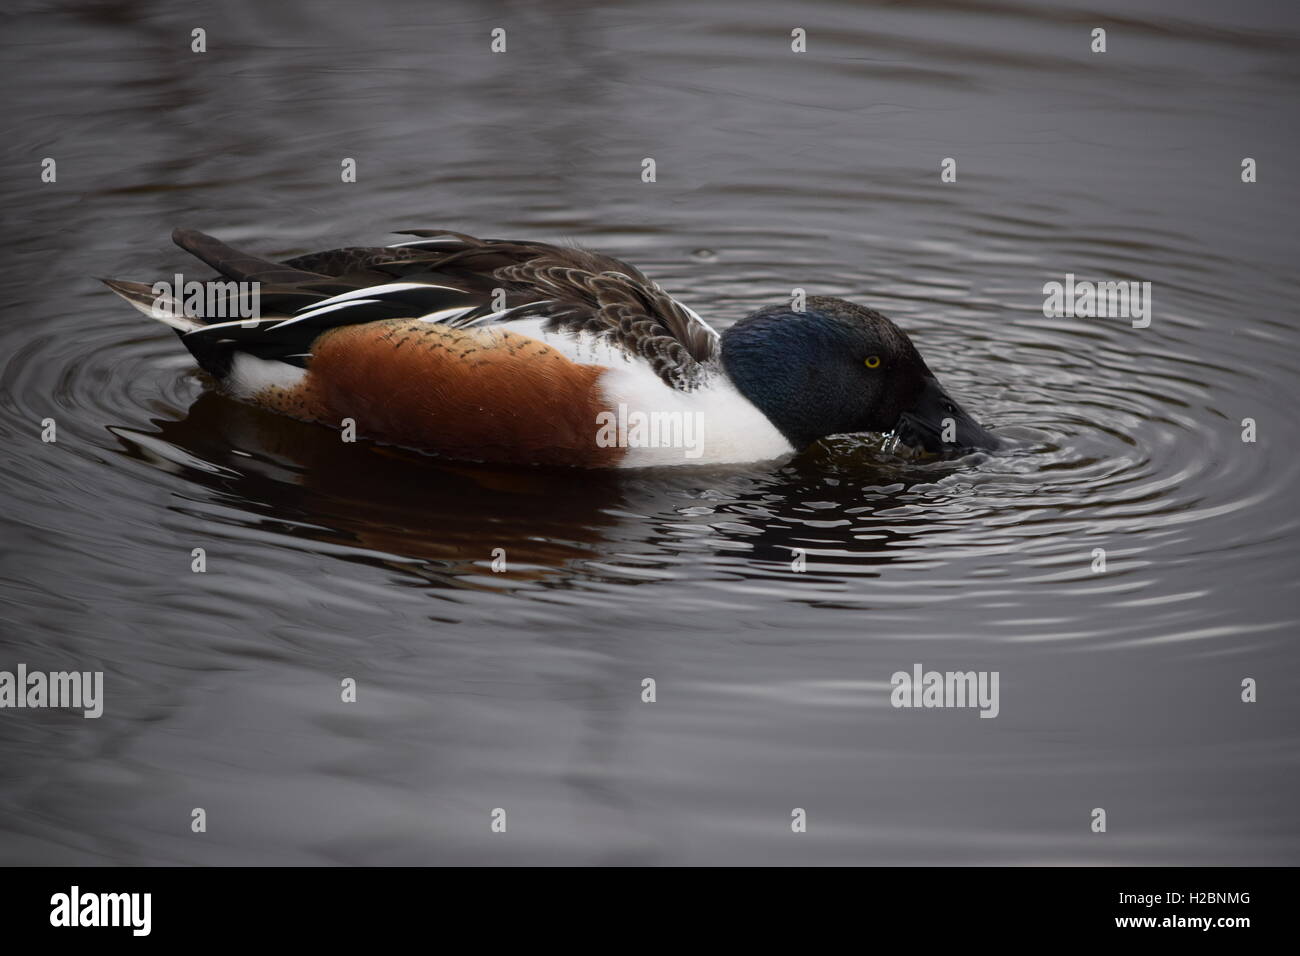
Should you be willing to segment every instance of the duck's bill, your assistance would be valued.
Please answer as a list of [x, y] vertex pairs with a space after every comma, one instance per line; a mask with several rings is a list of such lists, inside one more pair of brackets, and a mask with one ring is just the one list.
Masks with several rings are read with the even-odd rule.
[[945, 391], [932, 375], [925, 380], [925, 388], [915, 404], [901, 415], [895, 430], [897, 437], [906, 444], [937, 453], [996, 449], [1000, 441], [960, 407]]

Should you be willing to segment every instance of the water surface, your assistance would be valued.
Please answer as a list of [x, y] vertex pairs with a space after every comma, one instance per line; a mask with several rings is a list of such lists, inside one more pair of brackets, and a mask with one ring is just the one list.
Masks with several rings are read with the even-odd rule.
[[[1297, 612], [1297, 205], [1295, 97], [1300, 80], [1300, 15], [1291, 4], [1019, 3], [598, 4], [248, 3], [179, 8], [163, 3], [24, 5], [5, 22], [5, 263], [0, 321], [0, 668], [104, 670], [107, 700], [101, 720], [53, 711], [0, 712], [0, 863], [892, 863], [1300, 863]], [[238, 404], [212, 391], [172, 335], [116, 301], [93, 276], [156, 279], [194, 266], [166, 237], [179, 224], [271, 256], [394, 240], [403, 226], [582, 243], [633, 262], [720, 328], [800, 287], [873, 305], [898, 320], [961, 403], [1009, 441], [1005, 452], [947, 461], [904, 460], [845, 436], [783, 463], [612, 475], [486, 468], [360, 443]], [[918, 662], [931, 669], [999, 671], [1000, 716], [891, 708], [889, 676]], [[1044, 318], [1042, 286], [1067, 274], [1152, 282], [1155, 318], [1145, 330], [1120, 320]], [[491, 28], [507, 29], [507, 53], [489, 53]], [[942, 158], [958, 159], [957, 183], [938, 181]], [[1092, 28], [1108, 30], [1108, 53], [1089, 52]], [[793, 807], [808, 810], [808, 833], [789, 832]], [[357, 159], [358, 182], [340, 183], [341, 158]], [[808, 53], [790, 52], [792, 28], [808, 30]], [[189, 51], [193, 27], [207, 29], [208, 53]], [[1258, 160], [1259, 182], [1240, 182], [1244, 156]], [[344, 676], [358, 680], [357, 703], [339, 701]], [[58, 183], [39, 182], [45, 156], [57, 159]], [[208, 833], [190, 832], [192, 808], [207, 810]], [[1094, 807], [1108, 810], [1108, 832], [1089, 831]], [[508, 833], [489, 831], [495, 807], [507, 809]], [[1258, 703], [1239, 700], [1246, 677], [1259, 681]], [[642, 158], [657, 160], [657, 183], [641, 182]], [[207, 573], [191, 573], [192, 549], [206, 549]], [[57, 443], [40, 441], [44, 418], [57, 421]]]

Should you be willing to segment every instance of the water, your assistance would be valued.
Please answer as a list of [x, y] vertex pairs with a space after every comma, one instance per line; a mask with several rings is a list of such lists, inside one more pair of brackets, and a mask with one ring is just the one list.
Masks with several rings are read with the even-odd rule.
[[[24, 5], [6, 21], [6, 263], [0, 324], [0, 477], [4, 490], [0, 668], [104, 670], [105, 716], [22, 710], [0, 713], [0, 863], [1300, 863], [1296, 512], [1297, 255], [1294, 97], [1300, 80], [1300, 13], [1290, 4], [936, 3], [672, 4], [224, 4], [181, 17], [166, 3]], [[265, 255], [395, 241], [394, 228], [447, 226], [482, 235], [576, 241], [634, 262], [720, 328], [799, 287], [869, 303], [897, 319], [960, 402], [1009, 441], [1006, 452], [945, 462], [904, 460], [845, 436], [779, 465], [618, 475], [490, 469], [338, 440], [336, 432], [267, 415], [214, 394], [170, 333], [123, 306], [93, 276], [156, 279], [193, 266], [166, 238], [174, 225], [198, 227]], [[913, 666], [1000, 673], [1000, 714], [891, 708], [889, 677]], [[1152, 282], [1153, 323], [1042, 317], [1042, 284], [1065, 276]], [[508, 53], [487, 53], [494, 26], [507, 28]], [[1107, 28], [1109, 53], [1088, 51], [1094, 26]], [[1239, 181], [1243, 156], [1259, 161], [1258, 183]], [[942, 158], [957, 158], [958, 182], [939, 183]], [[793, 807], [808, 810], [808, 833], [790, 834]], [[789, 52], [793, 27], [808, 30], [808, 53]], [[57, 159], [57, 184], [38, 181], [44, 156]], [[342, 158], [357, 159], [358, 183], [340, 183]], [[208, 53], [189, 52], [194, 26], [207, 29]], [[508, 811], [507, 835], [489, 832], [495, 807]], [[358, 681], [357, 703], [339, 701], [343, 677]], [[1108, 811], [1107, 833], [1089, 832], [1094, 807]], [[192, 808], [207, 810], [207, 833], [190, 832]], [[656, 158], [658, 182], [640, 182], [644, 157]], [[1239, 700], [1246, 677], [1258, 680], [1258, 703]], [[57, 420], [57, 443], [40, 441], [42, 419]], [[640, 701], [644, 677], [657, 681], [657, 703]], [[492, 549], [506, 550], [508, 572], [491, 572]], [[191, 573], [191, 549], [202, 547], [208, 572]], [[1242, 418], [1256, 420], [1258, 441], [1242, 443]]]

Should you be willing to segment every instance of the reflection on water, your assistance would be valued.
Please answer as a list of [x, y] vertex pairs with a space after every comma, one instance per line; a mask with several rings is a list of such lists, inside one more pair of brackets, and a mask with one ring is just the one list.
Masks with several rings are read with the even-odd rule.
[[[4, 489], [0, 665], [105, 670], [106, 716], [94, 722], [55, 712], [7, 712], [0, 721], [0, 862], [404, 863], [437, 862], [1296, 863], [1296, 568], [1296, 252], [1296, 187], [1283, 172], [1294, 134], [1276, 119], [1295, 97], [1300, 22], [1289, 9], [1155, 8], [801, 4], [810, 52], [791, 55], [786, 5], [648, 7], [455, 5], [432, 14], [420, 3], [315, 11], [237, 2], [205, 12], [211, 52], [193, 55], [164, 5], [88, 6], [56, 16], [15, 16], [5, 60], [16, 133], [4, 147], [17, 169], [56, 156], [59, 182], [0, 181], [14, 225], [0, 329], [0, 476]], [[846, 436], [774, 465], [610, 475], [481, 467], [374, 445], [246, 407], [211, 391], [169, 332], [120, 307], [91, 276], [158, 277], [189, 265], [163, 242], [172, 225], [193, 225], [267, 255], [386, 240], [395, 228], [444, 225], [482, 234], [579, 241], [633, 261], [719, 327], [798, 288], [865, 301], [895, 317], [964, 406], [1008, 440], [1005, 450], [948, 461], [905, 460]], [[914, 665], [1001, 673], [1000, 717], [889, 708], [889, 675]], [[1152, 282], [1153, 324], [1043, 317], [1041, 288], [1067, 274]], [[788, 813], [808, 807], [810, 831], [791, 845]], [[1094, 22], [1111, 35], [1105, 60], [1086, 52]], [[195, 805], [213, 821], [203, 842], [187, 829]], [[510, 811], [508, 840], [486, 827], [495, 806]], [[508, 28], [508, 54], [485, 52], [494, 25]], [[1238, 181], [1244, 155], [1260, 158], [1260, 182]], [[342, 156], [358, 158], [358, 183], [337, 182]], [[1106, 836], [1086, 828], [1094, 806], [1112, 815]], [[1259, 704], [1238, 701], [1243, 677], [1260, 680]], [[958, 182], [938, 183], [944, 156], [958, 158]], [[339, 680], [358, 680], [357, 703], [339, 704]], [[656, 158], [659, 182], [640, 182], [642, 157]], [[57, 443], [38, 440], [44, 418], [58, 421]], [[1258, 442], [1241, 442], [1242, 419], [1257, 421]], [[191, 573], [192, 549], [205, 549], [207, 572]], [[657, 702], [641, 702], [643, 678], [656, 679]]]

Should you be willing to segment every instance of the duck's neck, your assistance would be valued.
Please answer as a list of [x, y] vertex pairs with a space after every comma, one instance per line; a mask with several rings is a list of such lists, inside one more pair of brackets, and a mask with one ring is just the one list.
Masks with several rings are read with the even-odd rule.
[[738, 322], [721, 335], [721, 358], [724, 369], [738, 391], [764, 414], [796, 450], [804, 448], [825, 434], [825, 422], [819, 421], [815, 409], [807, 399], [816, 392], [811, 379], [812, 364], [804, 354], [808, 346], [788, 323], [754, 318]]

